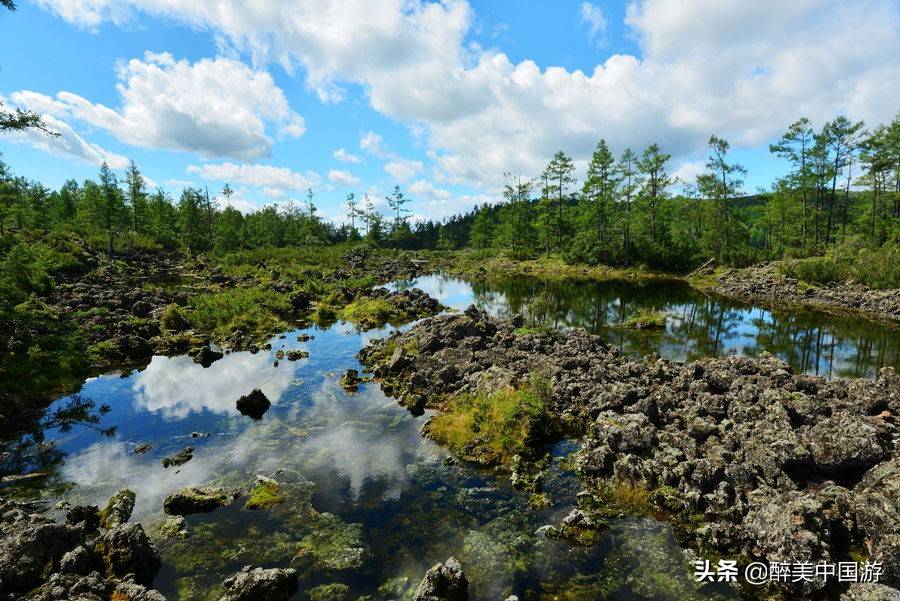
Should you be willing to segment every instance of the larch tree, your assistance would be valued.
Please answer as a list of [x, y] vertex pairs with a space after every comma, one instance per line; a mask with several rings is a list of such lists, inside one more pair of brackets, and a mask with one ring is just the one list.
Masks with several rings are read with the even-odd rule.
[[810, 154], [814, 141], [814, 133], [807, 118], [803, 117], [790, 125], [788, 129], [776, 144], [770, 145], [770, 152], [791, 162], [793, 169], [789, 182], [799, 193], [802, 206], [802, 230], [801, 237], [805, 247], [808, 243], [809, 205], [810, 199], [811, 169]]
[[606, 244], [608, 219], [607, 214], [607, 207], [615, 184], [613, 172], [613, 167], [615, 160], [605, 141], [601, 139], [592, 155], [588, 168], [585, 181], [583, 185], [582, 192], [584, 199], [593, 205], [595, 215], [596, 233], [597, 242], [602, 246]]
[[127, 199], [132, 211], [132, 225], [135, 232], [141, 232], [144, 228], [144, 223], [147, 204], [147, 197], [145, 181], [136, 164], [132, 159], [126, 172], [125, 183]]
[[658, 144], [652, 143], [644, 152], [641, 157], [636, 163], [637, 168], [644, 177], [644, 185], [641, 191], [642, 198], [647, 202], [650, 224], [651, 239], [654, 244], [660, 244], [660, 229], [658, 225], [658, 216], [660, 199], [664, 194], [666, 189], [672, 184], [673, 180], [665, 171], [666, 164], [671, 158], [670, 154], [662, 153]]
[[707, 172], [698, 176], [697, 181], [699, 189], [703, 196], [714, 201], [716, 208], [715, 215], [716, 227], [714, 231], [720, 233], [716, 237], [715, 243], [717, 258], [722, 258], [732, 252], [733, 232], [733, 226], [731, 216], [731, 202], [740, 192], [747, 169], [740, 164], [728, 162], [729, 143], [725, 140], [714, 135], [708, 141], [709, 153], [706, 165]]
[[635, 194], [640, 187], [637, 168], [637, 155], [629, 148], [625, 148], [616, 166], [616, 171], [619, 183], [619, 198], [624, 208], [622, 235], [622, 248], [625, 267], [629, 266], [630, 261], [631, 229], [631, 222], [632, 202]]

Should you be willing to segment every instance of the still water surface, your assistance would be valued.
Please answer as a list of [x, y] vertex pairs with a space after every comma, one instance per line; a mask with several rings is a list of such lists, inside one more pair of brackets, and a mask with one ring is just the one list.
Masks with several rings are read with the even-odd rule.
[[[454, 554], [463, 561], [476, 599], [498, 599], [514, 593], [523, 598], [614, 599], [732, 598], [727, 591], [697, 590], [689, 570], [689, 554], [678, 548], [669, 526], [649, 519], [625, 519], [614, 523], [597, 547], [579, 548], [535, 533], [543, 524], [557, 524], [570, 510], [579, 485], [564, 459], [578, 448], [575, 441], [562, 441], [552, 449], [554, 460], [544, 490], [554, 504], [548, 509], [532, 509], [529, 494], [511, 490], [504, 476], [452, 462], [447, 452], [418, 434], [426, 417], [412, 417], [371, 382], [348, 394], [336, 382], [344, 368], [362, 369], [354, 356], [371, 338], [385, 335], [389, 328], [361, 333], [346, 323], [291, 332], [272, 340], [272, 352], [233, 353], [204, 369], [187, 357], [155, 357], [144, 370], [90, 379], [78, 395], [58, 400], [55, 409], [79, 400], [90, 403], [99, 423], [47, 430], [44, 452], [17, 459], [48, 476], [2, 492], [103, 505], [112, 493], [127, 486], [138, 494], [134, 518], [151, 530], [160, 520], [164, 496], [186, 486], [209, 484], [238, 485], [247, 490], [258, 473], [291, 482], [286, 503], [273, 510], [246, 510], [242, 502], [206, 515], [187, 517], [189, 538], [161, 544], [164, 567], [155, 585], [170, 598], [201, 599], [214, 594], [217, 583], [244, 565], [297, 566], [298, 540], [312, 541], [316, 562], [302, 588], [338, 582], [350, 586], [349, 599], [381, 591], [381, 598], [401, 598], [405, 581], [413, 586], [429, 566]], [[534, 324], [587, 328], [629, 353], [689, 359], [710, 355], [776, 353], [801, 370], [832, 376], [870, 376], [883, 365], [897, 366], [900, 334], [861, 320], [837, 319], [815, 313], [778, 314], [706, 296], [678, 285], [580, 282], [555, 283], [519, 278], [489, 283], [432, 275], [391, 285], [396, 288], [417, 286], [456, 310], [474, 303], [500, 316], [524, 312]], [[254, 422], [236, 412], [236, 398], [260, 387], [274, 404], [260, 422]], [[668, 318], [665, 332], [635, 332], [616, 325], [643, 310], [661, 311]], [[194, 459], [179, 468], [162, 468], [161, 458], [194, 446]], [[273, 365], [276, 350], [307, 349], [310, 358]], [[153, 447], [143, 456], [133, 451], [142, 442]], [[298, 342], [301, 333], [313, 334], [314, 340]]]

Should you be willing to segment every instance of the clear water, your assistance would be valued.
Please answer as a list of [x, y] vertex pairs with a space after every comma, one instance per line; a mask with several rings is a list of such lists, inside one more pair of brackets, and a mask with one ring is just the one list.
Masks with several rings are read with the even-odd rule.
[[[530, 508], [529, 494], [512, 491], [504, 475], [448, 461], [448, 453], [418, 433], [427, 416], [414, 418], [369, 382], [350, 395], [336, 381], [344, 368], [362, 369], [354, 356], [371, 338], [384, 335], [386, 330], [359, 333], [349, 323], [305, 331], [316, 338], [299, 343], [297, 330], [272, 340], [272, 352], [233, 353], [204, 369], [187, 357], [155, 357], [144, 370], [102, 376], [85, 382], [78, 396], [58, 400], [55, 409], [79, 399], [87, 403], [98, 422], [46, 430], [44, 445], [25, 456], [5, 457], [47, 475], [6, 487], [2, 494], [103, 505], [112, 493], [126, 486], [138, 494], [134, 518], [151, 530], [162, 518], [162, 499], [179, 488], [210, 483], [248, 488], [258, 473], [292, 481], [285, 504], [270, 510], [245, 510], [243, 500], [208, 514], [187, 517], [189, 538], [160, 543], [164, 565], [155, 585], [171, 599], [215, 598], [215, 586], [243, 565], [294, 566], [300, 540], [313, 541], [325, 562], [359, 552], [366, 556], [364, 566], [308, 570], [299, 599], [316, 585], [340, 582], [350, 586], [350, 599], [390, 588], [398, 599], [404, 581], [414, 586], [428, 567], [453, 555], [463, 560], [475, 599], [498, 599], [514, 593], [522, 599], [643, 599], [732, 598], [727, 591], [696, 588], [686, 553], [678, 547], [669, 526], [653, 520], [627, 519], [615, 522], [596, 547], [582, 548], [535, 534], [540, 525], [557, 523], [572, 509], [578, 481], [562, 460], [578, 448], [575, 441], [562, 441], [553, 448], [554, 462], [544, 489], [554, 505], [541, 511]], [[628, 352], [684, 359], [712, 354], [774, 352], [802, 370], [832, 375], [871, 375], [880, 366], [898, 364], [898, 334], [860, 320], [839, 320], [813, 313], [781, 315], [704, 296], [679, 286], [570, 282], [565, 285], [522, 279], [486, 284], [434, 275], [392, 286], [419, 286], [452, 308], [462, 309], [473, 302], [500, 316], [524, 310], [536, 323], [587, 327]], [[633, 332], [614, 325], [645, 308], [667, 314], [666, 332]], [[274, 405], [257, 423], [235, 411], [236, 398], [260, 387]], [[163, 468], [161, 458], [193, 445], [195, 457], [183, 466]], [[277, 349], [307, 349], [309, 359], [274, 362]], [[153, 446], [145, 455], [135, 454], [135, 446], [147, 442]], [[15, 441], [5, 442], [6, 453], [16, 453]]]
[[[814, 311], [773, 311], [698, 291], [680, 282], [633, 282], [553, 281], [522, 277], [469, 282], [439, 274], [433, 274], [409, 281], [395, 282], [394, 288], [419, 287], [452, 308], [461, 310], [473, 303], [492, 314], [507, 317], [517, 313], [528, 314], [534, 323], [556, 327], [578, 327], [599, 335], [621, 350], [636, 355], [656, 354], [679, 361], [688, 361], [708, 356], [737, 355], [755, 356], [765, 350], [787, 361], [798, 371], [829, 377], [873, 377], [881, 367], [890, 366], [900, 370], [900, 330], [855, 317], [837, 317]], [[628, 329], [618, 325], [644, 311], [663, 313], [666, 317], [665, 331]]]

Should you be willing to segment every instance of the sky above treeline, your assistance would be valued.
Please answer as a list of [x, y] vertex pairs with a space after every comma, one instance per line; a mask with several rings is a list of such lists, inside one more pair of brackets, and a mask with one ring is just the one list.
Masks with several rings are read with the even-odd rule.
[[67, 179], [90, 179], [104, 160], [119, 173], [133, 158], [153, 188], [159, 186], [176, 198], [185, 186], [206, 186], [217, 195], [227, 181], [236, 192], [231, 204], [246, 211], [272, 203], [298, 202], [311, 187], [323, 215], [341, 221], [347, 193], [368, 194], [381, 204], [396, 184], [405, 191], [417, 218], [441, 218], [499, 198], [505, 174], [537, 176], [556, 149], [575, 157], [580, 181], [596, 142], [603, 136], [617, 155], [628, 146], [638, 152], [654, 141], [673, 156], [669, 171], [691, 182], [702, 170], [709, 136], [714, 133], [731, 141], [736, 159], [748, 166], [747, 192], [767, 186], [788, 167], [767, 148], [796, 117], [808, 116], [816, 127], [839, 113], [872, 124], [890, 120], [900, 109], [900, 3], [896, 0], [636, 0], [632, 2], [536, 2], [381, 0], [292, 0], [257, 2], [242, 0], [19, 0], [17, 12], [0, 11], [0, 101], [41, 113], [60, 136], [52, 139], [37, 132], [0, 136], [0, 153], [16, 173], [57, 188]]

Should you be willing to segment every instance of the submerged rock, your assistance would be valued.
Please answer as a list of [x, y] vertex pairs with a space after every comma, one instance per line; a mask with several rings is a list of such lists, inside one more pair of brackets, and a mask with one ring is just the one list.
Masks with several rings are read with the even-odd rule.
[[290, 361], [296, 361], [305, 358], [309, 358], [309, 352], [302, 350], [289, 350], [286, 354], [286, 358]]
[[347, 601], [349, 598], [350, 588], [346, 584], [340, 583], [330, 583], [332, 584], [320, 585], [315, 587], [309, 591], [309, 596], [311, 601]]
[[468, 601], [468, 581], [458, 560], [451, 556], [446, 562], [437, 564], [428, 570], [415, 592], [414, 601]]
[[251, 393], [240, 397], [236, 402], [236, 408], [241, 414], [249, 417], [254, 420], [260, 420], [270, 407], [271, 403], [264, 393], [259, 389], [254, 389]]
[[162, 458], [162, 465], [166, 468], [173, 466], [179, 466], [184, 464], [191, 460], [193, 457], [194, 448], [189, 446], [183, 449], [173, 456]]
[[194, 487], [186, 488], [171, 494], [164, 501], [164, 512], [170, 515], [188, 515], [198, 513], [208, 513], [219, 507], [228, 505], [235, 501], [240, 494], [236, 491], [216, 487], [209, 486], [205, 487]]
[[193, 355], [193, 360], [204, 368], [208, 368], [215, 362], [223, 358], [225, 353], [213, 350], [210, 346], [203, 346]]
[[354, 369], [346, 369], [343, 373], [339, 380], [340, 385], [346, 392], [354, 392], [358, 390], [358, 387], [362, 380], [359, 376], [358, 370]]
[[139, 454], [144, 454], [148, 452], [152, 449], [152, 445], [149, 443], [142, 443], [137, 445], [134, 449], [134, 453]]
[[128, 522], [134, 509], [136, 497], [135, 493], [128, 489], [122, 489], [113, 495], [110, 499], [106, 507], [100, 512], [100, 527], [107, 529], [112, 529], [124, 523]]
[[364, 540], [362, 525], [357, 523], [345, 523], [331, 513], [322, 513], [317, 518], [312, 531], [301, 540], [298, 551], [290, 564], [300, 570], [303, 575], [322, 574], [337, 576], [364, 572], [373, 556]]
[[275, 568], [269, 569], [245, 567], [241, 571], [224, 581], [223, 585], [225, 592], [219, 601], [286, 601], [300, 589], [296, 570]]

